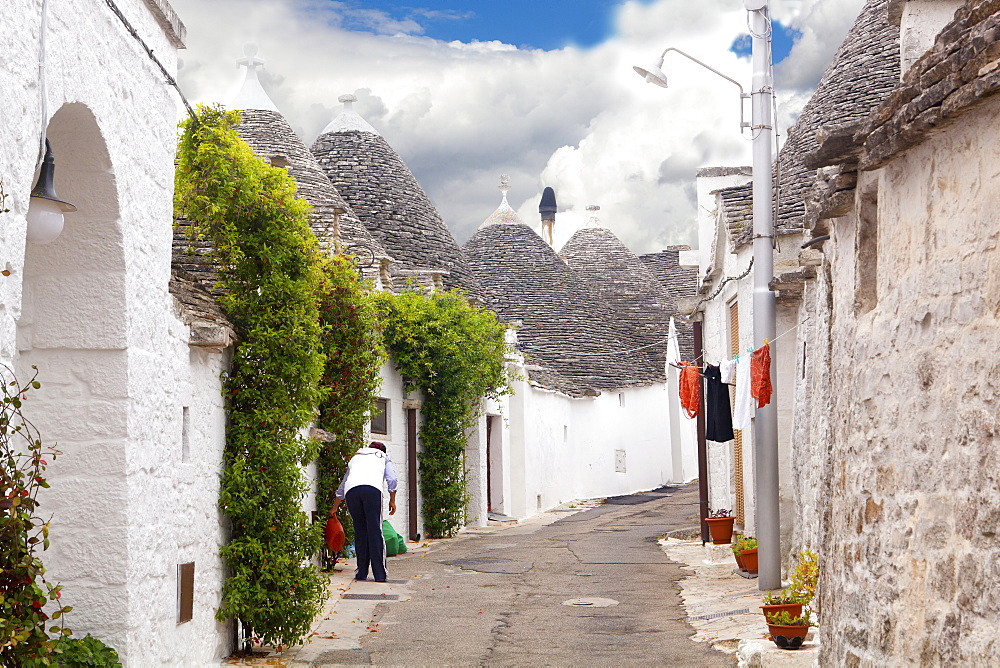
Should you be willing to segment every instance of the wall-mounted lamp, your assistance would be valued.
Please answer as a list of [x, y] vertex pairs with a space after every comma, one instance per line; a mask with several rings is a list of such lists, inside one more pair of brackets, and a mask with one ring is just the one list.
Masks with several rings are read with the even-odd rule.
[[37, 182], [30, 196], [30, 202], [27, 214], [27, 240], [32, 243], [43, 245], [53, 242], [62, 233], [64, 222], [64, 213], [75, 212], [77, 207], [58, 198], [54, 189], [54, 158], [49, 141], [45, 140], [45, 154]]

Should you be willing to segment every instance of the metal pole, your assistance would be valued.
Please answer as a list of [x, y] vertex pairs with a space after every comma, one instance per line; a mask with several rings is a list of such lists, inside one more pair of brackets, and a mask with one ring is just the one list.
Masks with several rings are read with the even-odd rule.
[[[703, 545], [709, 541], [709, 531], [706, 519], [709, 514], [709, 479], [706, 432], [704, 392], [702, 393], [697, 422], [698, 464], [699, 494], [701, 538]], [[701, 320], [694, 320], [693, 325], [694, 349], [695, 359], [701, 358], [703, 354], [703, 333]]]
[[[754, 260], [753, 327], [755, 348], [762, 346], [765, 339], [773, 341], [775, 337], [775, 296], [768, 286], [773, 276], [773, 184], [771, 143], [773, 139], [770, 25], [767, 16], [768, 9], [766, 0], [745, 0], [745, 7], [751, 11], [753, 77], [752, 82], [753, 184], [753, 246]], [[761, 591], [781, 588], [778, 454], [777, 447], [777, 415], [774, 401], [756, 412], [755, 429], [755, 468], [756, 510], [759, 565], [758, 587]], [[775, 383], [775, 355], [772, 349], [771, 379]]]

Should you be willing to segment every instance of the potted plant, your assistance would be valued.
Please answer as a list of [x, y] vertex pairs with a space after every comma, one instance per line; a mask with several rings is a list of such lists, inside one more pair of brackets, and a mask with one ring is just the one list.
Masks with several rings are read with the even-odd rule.
[[807, 608], [800, 616], [793, 616], [787, 611], [783, 611], [772, 616], [768, 622], [768, 631], [772, 640], [779, 648], [793, 650], [801, 647], [812, 623], [810, 612]]
[[738, 545], [740, 558], [736, 563], [742, 562], [742, 569], [746, 572], [752, 575], [757, 574], [757, 538], [744, 536], [740, 541]]
[[815, 596], [818, 583], [818, 555], [814, 552], [807, 550], [799, 553], [799, 561], [794, 572], [790, 586], [778, 592], [769, 592], [761, 601], [765, 604], [760, 606], [767, 622], [771, 622], [785, 612], [793, 618], [802, 617], [803, 606], [809, 605]]
[[732, 546], [732, 548], [737, 564], [741, 571], [751, 574], [757, 574], [757, 549], [758, 543], [756, 539], [752, 537], [741, 536]]
[[789, 594], [787, 590], [781, 590], [776, 593], [772, 592], [764, 596], [760, 607], [765, 617], [766, 621], [770, 623], [772, 619], [781, 613], [786, 612], [794, 618], [801, 617], [804, 603]]
[[726, 509], [722, 508], [714, 511], [710, 511], [709, 516], [705, 520], [711, 534], [713, 544], [729, 544], [731, 543], [735, 518], [732, 514], [731, 509]]

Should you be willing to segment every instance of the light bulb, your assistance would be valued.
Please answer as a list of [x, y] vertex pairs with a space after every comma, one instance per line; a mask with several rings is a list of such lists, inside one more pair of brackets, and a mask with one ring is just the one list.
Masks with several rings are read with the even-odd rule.
[[57, 239], [63, 230], [64, 222], [64, 215], [60, 206], [54, 201], [38, 197], [31, 197], [27, 215], [27, 241], [36, 244], [43, 245], [48, 244]]

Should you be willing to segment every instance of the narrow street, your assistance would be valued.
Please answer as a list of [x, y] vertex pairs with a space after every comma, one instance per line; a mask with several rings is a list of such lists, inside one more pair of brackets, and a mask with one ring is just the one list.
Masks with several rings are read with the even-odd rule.
[[391, 599], [375, 606], [359, 649], [324, 649], [320, 637], [293, 661], [293, 665], [657, 665], [696, 666], [732, 665], [732, 658], [692, 640], [675, 582], [683, 575], [680, 566], [669, 561], [655, 539], [670, 531], [694, 526], [697, 509], [696, 485], [609, 499], [603, 504], [582, 510], [569, 508], [546, 515], [557, 519], [546, 524], [539, 521], [510, 526], [493, 526], [469, 532], [454, 540], [437, 542], [427, 551], [416, 551], [389, 560], [389, 584], [353, 583], [345, 598], [370, 589], [375, 598]]

